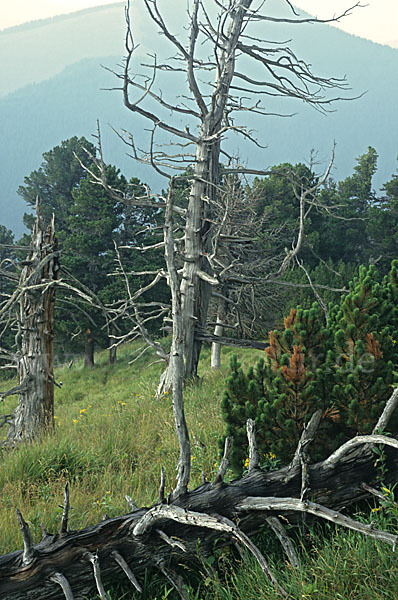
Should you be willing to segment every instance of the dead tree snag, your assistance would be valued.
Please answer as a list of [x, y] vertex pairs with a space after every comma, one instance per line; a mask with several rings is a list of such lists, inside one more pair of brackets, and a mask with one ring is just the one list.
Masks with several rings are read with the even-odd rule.
[[5, 444], [12, 445], [21, 441], [29, 441], [53, 427], [54, 399], [53, 349], [55, 288], [59, 271], [58, 251], [54, 228], [54, 218], [49, 226], [45, 228], [40, 212], [40, 206], [38, 201], [36, 208], [37, 215], [32, 234], [31, 247], [22, 269], [16, 290], [2, 308], [3, 316], [9, 310], [16, 311], [15, 321], [17, 329], [17, 350], [15, 354], [18, 376], [18, 387], [5, 393], [2, 397], [19, 393], [18, 405], [13, 414], [7, 421], [9, 429]]
[[[186, 209], [174, 204], [174, 210], [181, 214], [183, 222], [178, 251], [178, 272], [183, 330], [182, 343], [184, 378], [195, 378], [203, 339], [196, 333], [209, 327], [208, 316], [211, 297], [224, 287], [248, 285], [250, 290], [263, 281], [280, 278], [301, 249], [304, 233], [304, 221], [318, 188], [306, 190], [299, 198], [301, 215], [297, 241], [285, 256], [253, 282], [241, 281], [242, 274], [233, 270], [234, 263], [219, 261], [213, 252], [223, 237], [230, 245], [242, 243], [241, 236], [231, 236], [226, 240], [225, 222], [216, 207], [225, 176], [241, 173], [265, 175], [269, 172], [244, 168], [232, 159], [225, 147], [226, 137], [239, 135], [261, 147], [246, 126], [239, 123], [242, 114], [249, 113], [264, 117], [271, 114], [264, 102], [276, 96], [298, 99], [322, 111], [327, 111], [331, 102], [338, 99], [330, 97], [331, 89], [347, 90], [345, 79], [325, 78], [314, 74], [310, 66], [298, 58], [289, 46], [260, 37], [258, 26], [261, 22], [281, 22], [293, 27], [301, 23], [325, 21], [300, 17], [289, 0], [280, 0], [285, 16], [278, 18], [265, 13], [269, 5], [251, 0], [189, 0], [185, 28], [180, 32], [175, 32], [175, 23], [168, 23], [157, 0], [144, 0], [145, 9], [155, 28], [169, 46], [169, 58], [163, 63], [151, 55], [145, 65], [135, 65], [136, 47], [127, 1], [126, 18], [126, 57], [123, 72], [115, 73], [121, 80], [124, 103], [128, 110], [140, 116], [152, 128], [148, 151], [137, 150], [133, 135], [125, 131], [120, 136], [130, 148], [135, 159], [151, 165], [160, 174], [170, 179], [177, 174], [185, 179], [189, 191]], [[181, 79], [181, 92], [177, 98], [155, 89], [159, 78], [168, 75]], [[165, 208], [166, 200], [149, 194], [147, 198], [136, 198], [133, 193], [124, 193], [123, 200], [131, 204]], [[91, 173], [112, 195], [118, 192], [107, 185], [105, 169], [101, 167], [102, 151], [99, 147], [100, 175]], [[165, 387], [171, 387], [173, 362], [169, 360], [164, 381]], [[220, 304], [216, 337], [222, 338], [222, 308]], [[328, 20], [334, 21], [350, 13], [351, 8]], [[214, 365], [219, 363], [215, 346]], [[158, 133], [164, 138], [159, 146]]]

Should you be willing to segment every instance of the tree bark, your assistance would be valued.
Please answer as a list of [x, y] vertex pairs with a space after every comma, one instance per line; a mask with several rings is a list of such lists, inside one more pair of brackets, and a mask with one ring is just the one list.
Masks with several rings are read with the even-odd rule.
[[20, 277], [19, 288], [19, 300], [17, 306], [18, 343], [19, 347], [17, 370], [20, 391], [17, 407], [13, 415], [6, 440], [6, 445], [13, 445], [21, 441], [29, 441], [53, 427], [54, 403], [53, 349], [55, 289], [59, 268], [57, 245], [54, 228], [54, 218], [49, 226], [45, 228], [40, 212], [40, 207], [38, 202], [36, 207], [37, 215], [32, 234], [31, 248]]

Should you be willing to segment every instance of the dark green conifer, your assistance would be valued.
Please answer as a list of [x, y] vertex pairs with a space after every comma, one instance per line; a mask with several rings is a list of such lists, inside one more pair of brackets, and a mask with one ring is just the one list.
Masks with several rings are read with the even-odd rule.
[[[340, 304], [330, 305], [328, 325], [324, 324], [324, 316], [318, 305], [314, 304], [309, 310], [293, 309], [284, 321], [284, 331], [271, 331], [265, 357], [245, 373], [234, 357], [231, 363], [232, 373], [228, 381], [222, 404], [223, 415], [227, 423], [227, 432], [234, 440], [231, 465], [236, 474], [241, 472], [247, 455], [246, 422], [248, 418], [255, 419], [259, 449], [264, 458], [272, 453], [285, 465], [291, 459], [304, 426], [318, 408], [322, 409], [323, 417], [316, 441], [310, 449], [313, 459], [321, 458], [342, 442], [356, 434], [366, 434], [371, 432], [390, 394], [398, 358], [398, 261], [394, 261], [390, 273], [381, 280], [375, 266], [362, 267]], [[393, 432], [398, 432], [398, 415], [391, 422]]]
[[[341, 427], [346, 430], [347, 435], [366, 434], [371, 432], [390, 394], [394, 377], [393, 373], [397, 362], [397, 261], [394, 261], [390, 273], [381, 280], [375, 265], [360, 268], [359, 277], [355, 278], [350, 287], [350, 291], [343, 300], [340, 308], [334, 313], [335, 344], [337, 360], [333, 393], [340, 415]], [[398, 417], [391, 423], [394, 428], [398, 426]]]
[[227, 435], [232, 436], [234, 440], [231, 465], [236, 473], [240, 472], [247, 453], [246, 420], [250, 417], [256, 421], [257, 437], [260, 453], [263, 457], [274, 455], [283, 463], [287, 462], [292, 456], [304, 426], [309, 417], [319, 408], [323, 409], [325, 416], [332, 413], [328, 391], [330, 385], [328, 381], [332, 374], [332, 369], [328, 365], [331, 361], [331, 341], [329, 332], [324, 323], [324, 316], [318, 305], [314, 304], [309, 310], [292, 309], [284, 322], [285, 328], [283, 332], [271, 331], [269, 338], [269, 346], [266, 350], [266, 358], [259, 361], [254, 369], [250, 368], [245, 374], [235, 357], [231, 362], [232, 374], [228, 381], [222, 404], [224, 417], [227, 422]]

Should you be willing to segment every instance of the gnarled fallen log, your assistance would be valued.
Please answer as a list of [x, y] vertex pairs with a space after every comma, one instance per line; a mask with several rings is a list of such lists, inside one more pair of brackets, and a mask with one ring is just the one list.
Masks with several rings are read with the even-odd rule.
[[[27, 526], [19, 512], [18, 518], [25, 549], [0, 557], [0, 597], [5, 600], [36, 600], [44, 598], [51, 600], [72, 600], [97, 593], [106, 599], [105, 589], [110, 582], [125, 577], [137, 591], [141, 590], [140, 580], [145, 570], [152, 567], [162, 572], [176, 588], [181, 598], [186, 598], [184, 584], [174, 570], [179, 564], [197, 557], [198, 544], [204, 554], [212, 552], [215, 540], [222, 538], [224, 543], [236, 542], [252, 552], [280, 594], [284, 593], [258, 549], [253, 545], [248, 536], [266, 523], [278, 536], [293, 566], [297, 566], [297, 557], [277, 516], [282, 515], [293, 521], [304, 511], [366, 534], [395, 546], [398, 541], [398, 535], [383, 532], [343, 515], [340, 510], [366, 497], [378, 482], [379, 477], [372, 448], [373, 444], [384, 443], [389, 484], [398, 480], [398, 443], [396, 439], [378, 434], [358, 437], [345, 444], [325, 461], [305, 466], [306, 476], [303, 490], [303, 465], [296, 455], [290, 466], [271, 472], [265, 472], [258, 468], [253, 426], [249, 423], [248, 431], [251, 442], [249, 471], [242, 479], [226, 484], [218, 474], [215, 483], [206, 482], [197, 488], [172, 500], [163, 498], [164, 478], [162, 474], [160, 501], [149, 508], [137, 508], [129, 497], [131, 513], [115, 518], [107, 518], [95, 526], [78, 531], [68, 531], [69, 489], [65, 490], [65, 504], [59, 533], [52, 535], [44, 531], [42, 542], [34, 546]], [[309, 423], [303, 434], [298, 447], [304, 448], [315, 434]], [[398, 402], [398, 392], [396, 389], [381, 418], [385, 427], [385, 417]]]

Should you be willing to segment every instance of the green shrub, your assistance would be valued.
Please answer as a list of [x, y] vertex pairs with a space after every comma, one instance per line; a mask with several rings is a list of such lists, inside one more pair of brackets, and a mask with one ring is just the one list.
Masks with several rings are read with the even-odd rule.
[[[241, 474], [247, 454], [246, 422], [248, 418], [255, 419], [259, 450], [264, 462], [271, 455], [286, 465], [291, 459], [305, 424], [317, 409], [322, 409], [322, 419], [316, 443], [311, 446], [312, 459], [320, 459], [352, 435], [371, 432], [390, 394], [397, 362], [397, 272], [398, 262], [394, 261], [390, 274], [380, 281], [377, 269], [373, 266], [360, 268], [358, 277], [350, 285], [349, 291], [338, 305], [329, 305], [327, 323], [323, 312], [316, 302], [310, 309], [291, 309], [289, 316], [284, 318], [284, 331], [271, 331], [264, 358], [244, 372], [236, 357], [232, 357], [230, 365], [231, 371], [222, 400], [222, 412], [227, 425], [225, 435], [233, 438], [231, 466], [236, 475]], [[391, 423], [392, 431], [398, 431], [398, 414]]]

